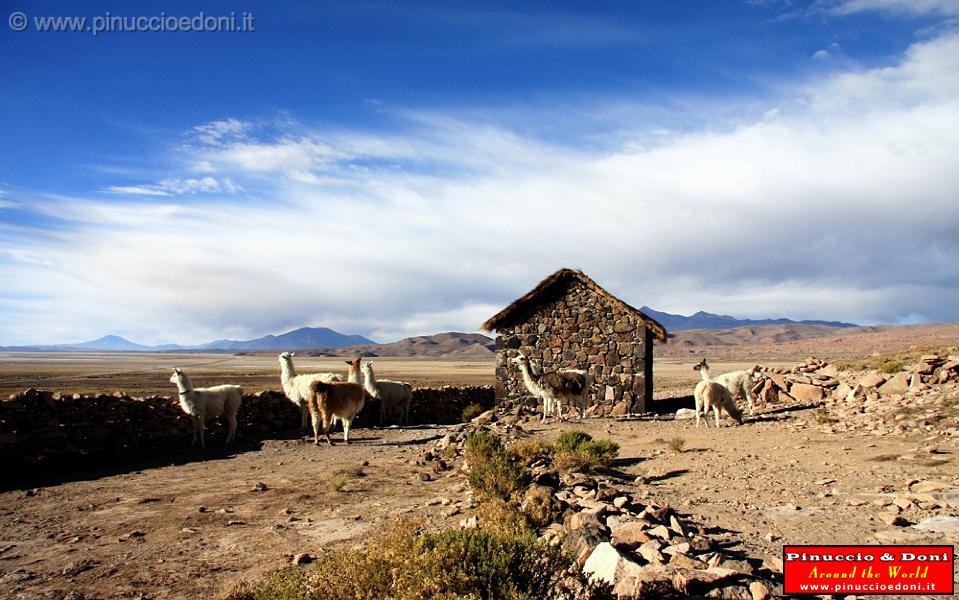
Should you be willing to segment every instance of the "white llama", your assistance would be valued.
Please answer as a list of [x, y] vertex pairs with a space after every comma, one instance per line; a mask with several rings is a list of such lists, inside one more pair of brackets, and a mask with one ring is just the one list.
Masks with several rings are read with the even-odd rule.
[[711, 380], [719, 383], [725, 387], [733, 397], [741, 397], [747, 401], [750, 413], [750, 417], [754, 415], [754, 398], [752, 391], [755, 382], [753, 378], [756, 371], [756, 366], [747, 370], [737, 371], [731, 372], [716, 376]]
[[522, 375], [525, 386], [532, 395], [543, 400], [543, 415], [541, 421], [545, 421], [551, 413], [563, 421], [562, 402], [565, 399], [579, 408], [579, 419], [585, 418], [585, 393], [591, 385], [590, 377], [585, 371], [569, 369], [538, 375], [532, 372], [528, 358], [520, 353], [513, 361], [518, 367]]
[[281, 382], [284, 392], [288, 399], [298, 406], [301, 411], [301, 428], [305, 430], [307, 426], [309, 411], [307, 404], [313, 393], [309, 385], [314, 381], [343, 381], [342, 376], [334, 373], [320, 373], [296, 375], [292, 357], [296, 353], [284, 352], [279, 355], [279, 361], [281, 368]]
[[229, 426], [226, 444], [230, 443], [234, 440], [237, 427], [237, 412], [241, 404], [243, 392], [242, 387], [238, 385], [221, 385], [208, 388], [194, 388], [188, 376], [179, 369], [174, 367], [170, 382], [176, 385], [178, 389], [179, 399], [181, 409], [192, 418], [193, 432], [192, 446], [196, 444], [198, 430], [201, 443], [201, 447], [205, 449], [205, 438], [204, 433], [206, 420], [226, 415]]
[[711, 408], [715, 415], [716, 428], [720, 427], [720, 410], [725, 410], [733, 419], [742, 425], [742, 414], [736, 405], [729, 390], [723, 385], [711, 379], [709, 375], [709, 368], [705, 358], [692, 368], [700, 373], [702, 380], [696, 386], [694, 391], [696, 427], [699, 427], [701, 415], [706, 417], [705, 424], [708, 428], [708, 413]]
[[381, 426], [387, 413], [392, 414], [394, 409], [399, 411], [399, 417], [398, 422], [404, 425], [408, 424], [410, 407], [412, 399], [412, 385], [408, 383], [388, 380], [377, 380], [374, 373], [372, 360], [363, 365], [364, 380], [363, 385], [364, 389], [369, 396], [376, 399], [380, 402], [380, 413], [379, 420]]

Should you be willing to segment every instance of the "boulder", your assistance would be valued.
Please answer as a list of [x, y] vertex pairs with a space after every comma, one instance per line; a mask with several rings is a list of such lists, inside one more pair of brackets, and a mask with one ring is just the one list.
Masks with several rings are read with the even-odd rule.
[[788, 392], [799, 401], [809, 403], [815, 403], [821, 401], [825, 396], [823, 388], [817, 385], [802, 383], [793, 383]]
[[860, 379], [858, 383], [863, 388], [874, 388], [882, 385], [885, 381], [885, 377], [877, 371], [873, 371]]

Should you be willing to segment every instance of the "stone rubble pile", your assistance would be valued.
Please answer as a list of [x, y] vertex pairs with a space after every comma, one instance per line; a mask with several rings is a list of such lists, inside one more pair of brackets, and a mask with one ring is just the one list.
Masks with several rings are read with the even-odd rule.
[[[753, 557], [728, 549], [738, 542], [731, 532], [706, 528], [689, 520], [671, 507], [647, 499], [642, 476], [631, 483], [612, 475], [559, 471], [549, 460], [540, 458], [529, 464], [530, 483], [525, 493], [522, 506], [533, 504], [547, 507], [550, 522], [538, 529], [540, 539], [547, 544], [562, 547], [575, 561], [568, 576], [559, 583], [555, 598], [585, 598], [581, 580], [573, 575], [583, 572], [593, 584], [608, 584], [618, 599], [698, 597], [762, 600], [781, 594], [782, 558], [774, 556]], [[489, 411], [443, 437], [424, 452], [435, 460], [461, 454], [466, 438], [480, 428], [497, 433], [507, 446], [527, 437], [517, 422], [517, 410], [506, 412]], [[477, 516], [461, 520], [461, 527], [482, 526]]]
[[805, 404], [822, 405], [823, 411], [816, 416], [817, 423], [825, 433], [862, 431], [876, 435], [898, 435], [914, 433], [944, 436], [959, 436], [959, 356], [942, 357], [930, 354], [921, 357], [917, 364], [903, 366], [898, 372], [887, 374], [877, 371], [844, 371], [819, 359], [811, 358], [791, 368], [759, 368], [761, 378], [753, 389], [759, 401], [771, 404]]

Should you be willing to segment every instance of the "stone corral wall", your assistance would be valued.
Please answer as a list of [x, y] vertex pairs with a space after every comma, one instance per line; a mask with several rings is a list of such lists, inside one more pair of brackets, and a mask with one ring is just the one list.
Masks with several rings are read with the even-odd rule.
[[[191, 419], [180, 410], [176, 397], [154, 396], [139, 398], [122, 394], [89, 396], [71, 395], [31, 389], [0, 402], [0, 466], [50, 466], [63, 459], [88, 459], [136, 455], [189, 446], [192, 436]], [[238, 415], [237, 439], [242, 442], [269, 438], [281, 432], [295, 430], [300, 427], [300, 410], [280, 392], [268, 391], [244, 396]], [[475, 403], [489, 409], [494, 403], [494, 392], [491, 386], [446, 387], [440, 388], [414, 388], [410, 423], [456, 423], [461, 419], [463, 408]], [[226, 434], [225, 419], [207, 422], [206, 438], [208, 446], [222, 444]], [[371, 405], [363, 410], [357, 424], [361, 426], [375, 422], [378, 416], [378, 407]]]
[[591, 409], [592, 414], [625, 414], [630, 407], [637, 413], [645, 409], [645, 325], [634, 316], [578, 282], [566, 286], [560, 286], [533, 309], [512, 319], [510, 323], [498, 327], [496, 341], [497, 354], [496, 361], [497, 392], [501, 397], [518, 398], [528, 394], [519, 371], [510, 360], [520, 353], [524, 354], [543, 372], [569, 368], [588, 370], [595, 383], [587, 398], [587, 406], [596, 403]]

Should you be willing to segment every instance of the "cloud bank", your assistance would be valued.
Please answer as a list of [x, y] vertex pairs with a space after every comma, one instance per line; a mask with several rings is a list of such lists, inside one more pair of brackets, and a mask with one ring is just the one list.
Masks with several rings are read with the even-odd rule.
[[[959, 201], [959, 35], [947, 34], [914, 44], [899, 61], [882, 68], [836, 73], [759, 98], [746, 98], [720, 126], [701, 113], [702, 129], [675, 133], [653, 120], [623, 121], [631, 99], [600, 100], [578, 107], [598, 123], [589, 142], [548, 140], [514, 121], [443, 112], [391, 109], [389, 130], [350, 130], [284, 118], [225, 119], [198, 125], [169, 150], [169, 176], [159, 181], [123, 182], [79, 198], [5, 190], [0, 229], [0, 344], [74, 341], [113, 332], [147, 343], [255, 336], [303, 325], [322, 325], [383, 340], [452, 329], [470, 330], [558, 267], [578, 267], [624, 300], [673, 312], [713, 311], [752, 317], [782, 316], [872, 322], [959, 320]], [[845, 4], [847, 11], [870, 4], [864, 0]]]

